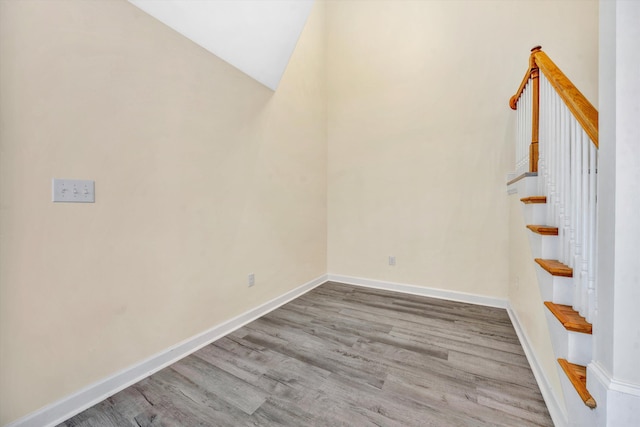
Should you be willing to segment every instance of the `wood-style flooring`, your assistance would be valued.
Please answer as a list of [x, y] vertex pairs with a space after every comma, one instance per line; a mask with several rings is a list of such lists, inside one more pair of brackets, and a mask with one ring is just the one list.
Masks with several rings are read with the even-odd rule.
[[62, 423], [60, 427], [118, 426], [503, 426], [553, 426], [536, 382], [505, 310], [328, 282], [306, 294]]

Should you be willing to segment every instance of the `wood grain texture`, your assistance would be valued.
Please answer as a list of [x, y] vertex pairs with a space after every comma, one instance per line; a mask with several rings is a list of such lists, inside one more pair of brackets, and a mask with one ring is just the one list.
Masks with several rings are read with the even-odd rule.
[[[509, 104], [512, 109], [516, 111], [519, 98], [530, 79], [534, 84], [540, 79], [534, 78], [540, 70], [542, 71], [551, 84], [590, 138], [596, 147], [599, 147], [599, 134], [598, 130], [599, 116], [598, 112], [595, 108], [569, 79], [538, 45], [531, 50], [531, 54], [529, 60], [529, 66], [517, 91], [509, 100]], [[536, 112], [534, 107], [533, 127], [532, 132], [536, 132], [532, 142], [538, 143], [537, 135], [537, 124], [535, 116]], [[536, 101], [536, 97], [534, 93], [534, 104]]]
[[538, 172], [539, 148], [539, 126], [540, 108], [539, 104], [540, 90], [539, 70], [533, 60], [533, 54], [541, 49], [541, 46], [536, 46], [532, 51], [532, 58], [530, 67], [531, 69], [532, 97], [532, 132], [531, 143], [529, 149], [530, 153], [529, 160], [529, 172]]
[[[529, 147], [529, 171], [533, 173], [538, 173], [539, 149], [539, 141], [532, 141]], [[535, 137], [537, 140], [538, 136], [537, 127], [536, 127]], [[535, 118], [537, 121], [538, 119], [536, 116]]]
[[533, 53], [541, 50], [541, 46], [536, 46], [531, 49], [531, 54], [529, 57], [529, 67], [526, 72], [515, 94], [510, 98], [509, 103], [510, 108], [517, 111], [517, 105], [520, 98], [525, 88], [532, 76], [532, 72], [537, 71], [537, 68], [534, 59]]
[[528, 204], [546, 204], [547, 200], [546, 196], [532, 196], [528, 197], [522, 198], [519, 200], [523, 203]]
[[554, 276], [573, 277], [573, 270], [568, 266], [556, 260], [551, 260], [536, 258], [535, 261], [537, 263], [545, 270]]
[[598, 112], [595, 108], [578, 89], [557, 66], [543, 51], [537, 51], [531, 54], [534, 56], [536, 65], [544, 74], [547, 79], [564, 102], [585, 131], [596, 147], [599, 147], [598, 120]]
[[547, 226], [543, 225], [527, 225], [527, 228], [535, 233], [543, 235], [553, 236], [557, 236], [558, 234], [558, 228], [556, 227]]
[[587, 407], [594, 409], [596, 406], [596, 402], [587, 389], [586, 382], [586, 367], [584, 366], [573, 364], [564, 359], [558, 359], [558, 361], [565, 373]]
[[526, 72], [518, 89], [514, 95], [510, 98], [509, 103], [510, 108], [514, 110], [517, 110], [517, 105], [521, 95], [529, 80], [531, 75], [531, 69], [529, 68]]
[[521, 346], [505, 310], [328, 282], [306, 294], [62, 423], [59, 427], [111, 426], [266, 426], [553, 426], [552, 422]]
[[543, 303], [551, 312], [563, 325], [566, 329], [571, 331], [589, 334], [592, 334], [592, 326], [589, 322], [570, 306], [557, 304], [547, 301]]

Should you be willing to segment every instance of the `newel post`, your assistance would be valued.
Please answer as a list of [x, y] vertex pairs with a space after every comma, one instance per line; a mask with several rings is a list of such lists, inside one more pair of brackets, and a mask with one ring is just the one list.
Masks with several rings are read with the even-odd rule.
[[530, 61], [530, 75], [533, 90], [532, 95], [532, 137], [529, 152], [529, 172], [538, 172], [538, 153], [539, 131], [539, 69], [535, 61], [535, 53], [541, 51], [541, 46], [536, 46], [531, 50]]

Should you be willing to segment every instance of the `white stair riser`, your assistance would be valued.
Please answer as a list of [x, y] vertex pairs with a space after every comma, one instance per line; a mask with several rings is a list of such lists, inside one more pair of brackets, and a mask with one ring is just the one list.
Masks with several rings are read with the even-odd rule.
[[517, 192], [520, 198], [540, 195], [538, 193], [538, 178], [535, 176], [531, 177], [527, 177], [520, 180], [515, 184], [517, 188]]
[[570, 278], [552, 275], [545, 270], [536, 263], [535, 267], [541, 294], [543, 301], [550, 301], [558, 304], [569, 305], [573, 305], [573, 297], [574, 289], [573, 278]]
[[567, 360], [572, 363], [585, 366], [591, 361], [591, 351], [592, 335], [570, 331], [567, 330], [553, 314], [547, 309], [545, 309], [545, 316], [548, 323], [554, 351], [556, 358], [562, 358]]
[[552, 236], [542, 235], [529, 230], [528, 233], [531, 250], [534, 258], [551, 259], [558, 259], [558, 236]]
[[[579, 365], [588, 366], [592, 359], [592, 335], [569, 331], [560, 322], [545, 306], [544, 310], [556, 358], [562, 358]], [[575, 282], [574, 278], [554, 276], [535, 263], [535, 268], [541, 295], [543, 301], [549, 301], [559, 304], [573, 306]], [[586, 406], [558, 363], [559, 376], [569, 417], [566, 425], [573, 427], [583, 427], [595, 425], [594, 411]], [[559, 236], [544, 236], [527, 230], [531, 251], [534, 258], [551, 259], [559, 259]], [[522, 204], [522, 210], [526, 224], [537, 225], [556, 226], [547, 222], [547, 204]], [[527, 177], [512, 185], [517, 188], [518, 198], [524, 198], [534, 196], [542, 196], [538, 188], [538, 177]]]
[[525, 221], [526, 224], [545, 225], [550, 225], [546, 223], [547, 221], [546, 204], [534, 203], [527, 203], [529, 204], [522, 203], [522, 208]]
[[567, 331], [569, 345], [568, 346], [569, 350], [568, 359], [570, 362], [584, 366], [588, 365], [592, 359], [592, 334], [581, 333], [572, 331]]

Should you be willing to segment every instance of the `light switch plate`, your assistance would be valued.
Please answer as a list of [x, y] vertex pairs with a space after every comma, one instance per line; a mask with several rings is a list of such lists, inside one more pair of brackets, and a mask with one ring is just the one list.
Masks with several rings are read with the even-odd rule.
[[52, 198], [53, 202], [84, 203], [95, 203], [95, 183], [91, 180], [81, 180], [59, 179], [54, 178], [52, 185]]

